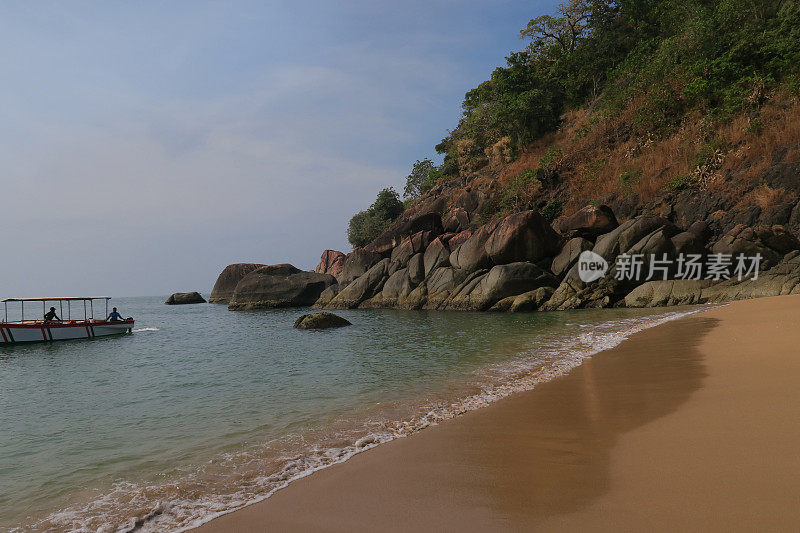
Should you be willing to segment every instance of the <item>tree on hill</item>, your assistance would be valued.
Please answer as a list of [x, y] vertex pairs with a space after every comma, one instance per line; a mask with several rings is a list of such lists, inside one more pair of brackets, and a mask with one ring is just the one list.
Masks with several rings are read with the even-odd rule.
[[414, 164], [411, 172], [407, 177], [403, 197], [407, 199], [413, 199], [418, 198], [432, 188], [441, 175], [440, 169], [428, 158], [421, 160], [417, 160]]
[[381, 189], [376, 199], [367, 210], [361, 211], [351, 218], [347, 230], [348, 240], [353, 247], [362, 247], [368, 244], [388, 228], [402, 214], [404, 207], [397, 193], [392, 187]]

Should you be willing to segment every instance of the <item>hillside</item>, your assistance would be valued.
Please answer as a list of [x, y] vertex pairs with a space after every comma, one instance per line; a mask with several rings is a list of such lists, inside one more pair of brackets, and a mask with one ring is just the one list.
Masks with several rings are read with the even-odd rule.
[[[461, 121], [435, 149], [445, 156], [440, 166], [427, 159], [418, 160], [408, 178], [404, 204], [390, 188], [382, 191], [372, 206], [354, 216], [347, 231], [355, 250], [348, 254], [326, 250], [316, 272], [337, 278], [320, 280], [317, 307], [391, 307], [436, 309], [521, 310], [695, 303], [800, 291], [800, 97], [800, 1], [698, 0], [620, 1], [574, 0], [560, 6], [557, 13], [535, 17], [520, 32], [528, 47], [507, 57], [507, 66], [496, 68], [489, 79], [466, 93]], [[728, 271], [722, 276], [681, 277], [686, 254], [705, 262], [728, 260]], [[578, 278], [578, 256], [588, 249], [609, 266], [605, 278], [588, 282]], [[642, 255], [642, 280], [621, 277], [619, 260]], [[745, 280], [733, 275], [745, 257], [758, 257], [757, 274]], [[656, 258], [673, 262], [660, 279], [652, 275]], [[271, 307], [270, 297], [240, 295], [253, 306]]]

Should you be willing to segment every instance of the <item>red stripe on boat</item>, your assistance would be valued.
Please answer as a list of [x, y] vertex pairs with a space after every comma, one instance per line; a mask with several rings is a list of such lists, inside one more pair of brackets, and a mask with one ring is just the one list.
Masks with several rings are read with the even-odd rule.
[[0, 328], [0, 333], [2, 333], [3, 341], [7, 343], [9, 342], [4, 329], [2, 328]]
[[87, 338], [91, 338], [91, 335], [88, 324], [85, 328], [87, 333]]
[[44, 327], [41, 327], [42, 337], [43, 335], [43, 340], [47, 341], [48, 339], [46, 332]]

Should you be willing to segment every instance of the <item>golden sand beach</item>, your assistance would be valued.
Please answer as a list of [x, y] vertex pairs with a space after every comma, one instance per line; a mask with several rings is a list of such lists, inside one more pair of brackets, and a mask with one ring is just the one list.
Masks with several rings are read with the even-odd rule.
[[268, 499], [200, 526], [199, 531], [435, 531], [450, 530], [487, 531], [790, 531], [800, 527], [800, 295], [737, 302], [637, 333], [614, 349], [596, 355], [569, 374], [404, 439], [393, 441], [295, 482]]

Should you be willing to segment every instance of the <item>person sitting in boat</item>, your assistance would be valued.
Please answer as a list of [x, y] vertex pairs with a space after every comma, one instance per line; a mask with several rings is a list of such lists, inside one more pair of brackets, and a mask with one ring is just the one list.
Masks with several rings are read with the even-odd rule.
[[117, 312], [117, 308], [113, 307], [111, 312], [106, 318], [107, 321], [122, 321], [123, 317]]
[[44, 319], [46, 322], [50, 322], [55, 321], [61, 322], [61, 319], [57, 316], [56, 312], [55, 307], [51, 307], [49, 311], [45, 314]]

